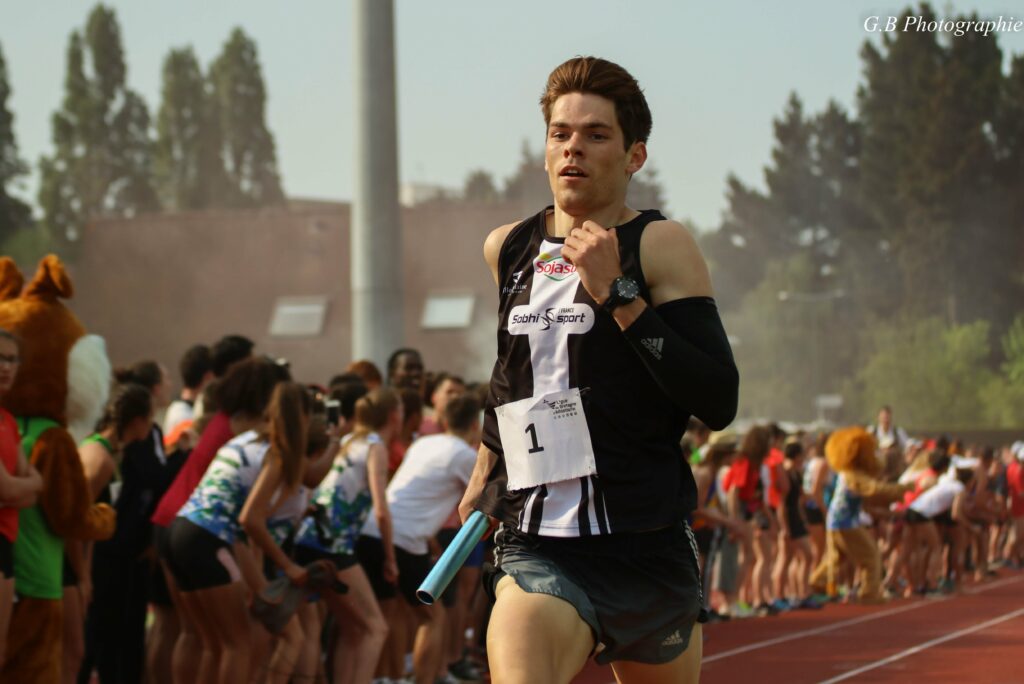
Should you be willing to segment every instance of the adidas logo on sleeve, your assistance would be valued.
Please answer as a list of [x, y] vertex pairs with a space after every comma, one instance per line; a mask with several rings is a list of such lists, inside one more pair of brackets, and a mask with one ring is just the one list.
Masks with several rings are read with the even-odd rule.
[[641, 342], [648, 351], [658, 360], [662, 360], [662, 351], [664, 342], [664, 338], [642, 338]]

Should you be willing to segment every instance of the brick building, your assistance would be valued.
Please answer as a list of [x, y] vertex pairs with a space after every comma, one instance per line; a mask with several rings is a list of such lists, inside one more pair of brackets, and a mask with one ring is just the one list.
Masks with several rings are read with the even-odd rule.
[[[90, 330], [105, 337], [115, 366], [154, 357], [175, 374], [178, 358], [192, 343], [211, 343], [225, 333], [240, 333], [256, 341], [258, 351], [290, 359], [296, 379], [324, 383], [350, 361], [349, 205], [335, 202], [291, 201], [287, 207], [251, 210], [223, 210], [145, 215], [130, 219], [96, 221], [84, 230], [79, 257], [69, 267], [77, 292], [70, 304]], [[472, 380], [487, 380], [495, 356], [496, 289], [482, 257], [482, 246], [489, 229], [521, 217], [518, 205], [434, 201], [403, 209], [403, 243], [402, 254], [405, 300], [405, 344], [422, 350], [428, 369], [457, 372]], [[374, 360], [381, 363], [392, 350], [379, 350]]]

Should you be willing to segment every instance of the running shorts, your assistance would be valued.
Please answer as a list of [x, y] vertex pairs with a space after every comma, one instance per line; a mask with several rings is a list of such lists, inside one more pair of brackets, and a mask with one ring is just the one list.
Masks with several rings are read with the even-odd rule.
[[181, 591], [187, 592], [227, 585], [241, 580], [241, 573], [227, 543], [214, 534], [185, 518], [176, 517], [169, 528], [167, 544], [170, 556], [165, 560]]
[[13, 566], [13, 543], [8, 539], [0, 534], [0, 576], [7, 579], [11, 579], [14, 577]]
[[531, 593], [545, 593], [568, 601], [591, 628], [597, 645], [595, 660], [602, 664], [620, 660], [659, 664], [672, 661], [687, 649], [694, 622], [706, 622], [695, 539], [687, 524], [681, 524], [649, 532], [616, 534], [577, 538], [555, 538], [530, 535], [502, 525], [496, 535], [495, 565], [485, 571], [485, 588], [493, 598], [498, 581], [505, 575], [511, 576], [520, 588]]
[[412, 607], [423, 605], [416, 596], [416, 592], [429, 573], [432, 567], [429, 553], [421, 555], [410, 553], [396, 546], [394, 547], [399, 574], [397, 586], [386, 581], [383, 576], [384, 553], [382, 541], [377, 537], [360, 536], [356, 544], [356, 554], [368, 578], [376, 596], [380, 601], [393, 598], [400, 593]]
[[359, 562], [354, 553], [341, 554], [337, 554], [325, 551], [309, 546], [297, 544], [294, 549], [294, 558], [296, 563], [302, 566], [306, 566], [318, 560], [326, 560], [332, 563], [338, 571], [347, 569], [356, 565]]
[[807, 525], [825, 525], [825, 517], [821, 509], [808, 507], [805, 506], [804, 511]]

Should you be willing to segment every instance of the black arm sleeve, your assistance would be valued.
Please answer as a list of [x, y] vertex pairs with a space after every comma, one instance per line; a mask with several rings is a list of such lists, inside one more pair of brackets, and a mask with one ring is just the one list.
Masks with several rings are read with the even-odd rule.
[[625, 330], [624, 334], [654, 379], [673, 402], [683, 410], [698, 418], [714, 430], [724, 429], [735, 417], [737, 409], [739, 377], [728, 339], [720, 318], [715, 301], [709, 297], [691, 297], [668, 302], [655, 308], [649, 307]]

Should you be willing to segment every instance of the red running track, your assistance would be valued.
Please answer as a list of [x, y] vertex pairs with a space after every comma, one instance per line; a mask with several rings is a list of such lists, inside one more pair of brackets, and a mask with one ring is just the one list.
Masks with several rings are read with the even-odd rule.
[[[1013, 573], [944, 597], [893, 601], [882, 606], [830, 605], [819, 611], [796, 611], [769, 618], [739, 620], [705, 626], [704, 657], [702, 684], [749, 682], [764, 684], [908, 683], [912, 682], [994, 684], [1024, 683], [1024, 574]], [[590, 664], [572, 684], [608, 684], [615, 681], [611, 669]]]

